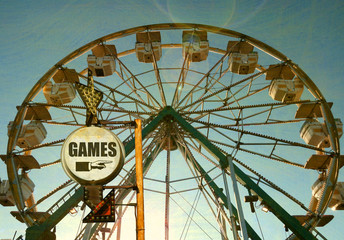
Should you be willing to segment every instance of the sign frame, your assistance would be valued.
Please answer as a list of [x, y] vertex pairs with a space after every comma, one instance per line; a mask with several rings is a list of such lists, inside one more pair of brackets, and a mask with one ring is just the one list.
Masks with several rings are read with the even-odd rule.
[[123, 144], [115, 133], [105, 128], [94, 126], [90, 126], [88, 127], [82, 127], [75, 130], [65, 139], [61, 149], [61, 160], [62, 166], [66, 174], [74, 181], [82, 185], [103, 185], [113, 180], [119, 173], [124, 165], [125, 151]]

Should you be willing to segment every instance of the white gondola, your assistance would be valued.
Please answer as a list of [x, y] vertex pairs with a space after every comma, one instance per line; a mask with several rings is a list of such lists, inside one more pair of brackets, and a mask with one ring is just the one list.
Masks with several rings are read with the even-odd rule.
[[153, 52], [154, 54], [155, 61], [161, 60], [160, 59], [162, 55], [161, 42], [161, 37], [160, 32], [156, 31], [153, 32], [145, 32], [137, 33], [136, 36], [136, 42], [135, 47], [136, 55], [138, 59], [139, 62], [150, 63], [154, 62], [153, 56]]
[[205, 31], [183, 31], [182, 38], [182, 53], [184, 58], [188, 57], [189, 61], [194, 62], [198, 62], [206, 60], [208, 56], [209, 50], [209, 43], [207, 37], [207, 32]]
[[297, 78], [293, 79], [295, 80], [276, 79], [272, 80], [269, 89], [269, 94], [274, 100], [283, 102], [294, 101], [299, 101], [301, 97], [304, 87], [302, 81]]
[[[330, 208], [333, 210], [344, 210], [344, 182], [337, 182], [336, 186], [331, 199], [328, 206]], [[318, 200], [320, 200], [320, 198], [324, 182], [319, 179], [313, 184], [312, 189], [312, 195]]]
[[[325, 124], [318, 121], [314, 119], [309, 119], [304, 122], [304, 123], [301, 128], [300, 132], [300, 136], [305, 142], [307, 144], [319, 147], [326, 148], [330, 147], [330, 142], [328, 138], [328, 133]], [[336, 126], [338, 131], [338, 135], [340, 138], [343, 134], [343, 125], [340, 119], [335, 119]]]
[[72, 83], [69, 82], [53, 83], [49, 80], [46, 85], [45, 85], [43, 89], [43, 93], [47, 101], [47, 103], [52, 104], [59, 105], [66, 104], [71, 102], [75, 99], [76, 95], [76, 92], [74, 87]]
[[[0, 204], [4, 206], [14, 206], [15, 202], [14, 201], [12, 193], [10, 189], [9, 182], [8, 180], [2, 180], [0, 186]], [[20, 175], [19, 178], [22, 194], [24, 202], [25, 201], [30, 197], [34, 190], [35, 184], [29, 179], [27, 175]]]
[[229, 41], [227, 47], [227, 51], [229, 52], [228, 61], [229, 68], [231, 72], [238, 74], [250, 74], [254, 72], [258, 62], [258, 53], [253, 51], [254, 47], [248, 43], [244, 41]]
[[[23, 125], [18, 137], [16, 145], [24, 149], [24, 148], [28, 148], [39, 144], [46, 138], [47, 132], [44, 126], [41, 122], [37, 120], [32, 120], [29, 124], [25, 125]], [[13, 122], [11, 121], [8, 126], [8, 134], [9, 136], [13, 125]]]
[[269, 89], [269, 94], [274, 100], [283, 102], [298, 101], [300, 100], [304, 87], [303, 83], [299, 78], [295, 77], [295, 75], [292, 71], [289, 66], [285, 65], [278, 64], [270, 65], [266, 72], [266, 80], [272, 80]]
[[103, 77], [108, 76], [113, 74], [115, 70], [115, 61], [117, 54], [116, 49], [114, 45], [99, 45], [92, 49], [92, 55], [88, 55], [87, 60], [88, 64], [88, 68], [91, 70], [93, 75], [99, 77]]

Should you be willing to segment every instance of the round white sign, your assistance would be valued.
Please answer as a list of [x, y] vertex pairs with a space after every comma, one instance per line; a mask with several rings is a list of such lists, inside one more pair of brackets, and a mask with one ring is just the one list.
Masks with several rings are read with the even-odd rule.
[[122, 169], [125, 157], [125, 152], [123, 144], [117, 136], [112, 132], [103, 128], [92, 126], [90, 127], [83, 127], [74, 131], [68, 136], [63, 145], [61, 152], [61, 160], [63, 168], [69, 177], [82, 185], [100, 185], [108, 183], [117, 176], [121, 169]]

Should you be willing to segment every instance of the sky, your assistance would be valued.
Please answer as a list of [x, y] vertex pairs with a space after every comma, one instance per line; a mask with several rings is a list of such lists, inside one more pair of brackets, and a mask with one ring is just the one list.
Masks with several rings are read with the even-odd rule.
[[[7, 123], [15, 118], [16, 106], [20, 105], [31, 88], [48, 69], [72, 51], [97, 38], [124, 29], [148, 24], [174, 22], [196, 23], [205, 24], [226, 28], [240, 32], [253, 37], [273, 47], [286, 55], [301, 67], [319, 88], [328, 102], [333, 102], [332, 111], [335, 117], [344, 120], [344, 104], [342, 99], [344, 88], [343, 76], [344, 72], [342, 59], [344, 32], [344, 1], [312, 1], [299, 1], [295, 0], [287, 1], [275, 0], [255, 1], [251, 0], [237, 1], [230, 0], [208, 1], [204, 0], [196, 1], [169, 0], [165, 1], [151, 0], [136, 1], [132, 0], [124, 1], [75, 1], [20, 1], [16, 0], [10, 1], [0, 0], [0, 29], [2, 33], [0, 37], [0, 71], [1, 81], [0, 96], [1, 102], [0, 135], [0, 153], [6, 153], [7, 139]], [[14, 209], [0, 207], [0, 219], [8, 219], [6, 223], [2, 220], [0, 224], [0, 239], [11, 239], [16, 230], [22, 234], [25, 229], [24, 225], [19, 223], [8, 213]], [[339, 239], [344, 238], [344, 233], [339, 229], [344, 220], [343, 212], [331, 212], [329, 209], [328, 214], [334, 214], [335, 218], [328, 226], [319, 230], [330, 239]], [[0, 165], [0, 179], [7, 179], [6, 167], [3, 161]], [[341, 171], [339, 181], [344, 181], [343, 173]]]

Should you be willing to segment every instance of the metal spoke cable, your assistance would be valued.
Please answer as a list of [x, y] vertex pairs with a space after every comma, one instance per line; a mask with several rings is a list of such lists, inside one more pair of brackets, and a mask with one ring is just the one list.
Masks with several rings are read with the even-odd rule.
[[[198, 181], [199, 187], [214, 216], [220, 227], [220, 229], [223, 233], [222, 234], [225, 235], [225, 231], [223, 228], [222, 224], [218, 221], [218, 217], [215, 213], [210, 204], [207, 198], [207, 193], [212, 200], [215, 205], [219, 207], [219, 209], [223, 215], [226, 219], [229, 224], [231, 225], [231, 221], [229, 219], [227, 215], [223, 209], [222, 206], [217, 198], [212, 198], [201, 182], [202, 181], [199, 177], [197, 180]], [[196, 168], [198, 163], [195, 160], [193, 155], [186, 145], [186, 143], [181, 143], [185, 148], [185, 154], [184, 158], [187, 160], [188, 159], [194, 162], [193, 165], [196, 164]], [[212, 187], [210, 187], [209, 182], [206, 182], [207, 185], [213, 194], [214, 194]], [[195, 168], [194, 170], [197, 172], [199, 171]], [[211, 181], [213, 181], [215, 180], [213, 177]], [[220, 234], [222, 233], [220, 232], [216, 229]], [[221, 173], [219, 176], [220, 176], [223, 174]], [[227, 239], [227, 236], [224, 237]]]
[[[189, 157], [189, 159], [195, 163], [191, 163], [194, 164], [196, 164], [195, 159], [192, 153], [188, 147], [188, 143], [184, 140], [182, 144], [185, 148], [185, 155], [184, 157], [186, 161]], [[202, 184], [201, 183], [201, 178], [203, 177], [199, 177], [195, 179], [199, 182], [198, 183], [200, 189], [204, 189]], [[213, 226], [207, 219], [203, 217], [203, 216], [196, 208], [195, 211], [202, 216], [209, 224]], [[196, 175], [200, 175], [200, 172], [195, 168], [190, 168], [196, 171], [196, 173], [194, 173], [194, 177]], [[217, 164], [215, 167], [206, 172], [208, 174], [215, 169], [218, 168]], [[213, 178], [212, 177], [212, 182], [213, 181], [218, 177], [222, 175], [220, 173], [217, 177]], [[181, 197], [191, 206], [192, 206], [182, 195]], [[218, 231], [215, 227], [214, 228]], [[209, 183], [210, 182], [206, 183], [209, 184]], [[173, 188], [172, 185], [171, 188]], [[174, 190], [176, 191], [175, 188]]]
[[[122, 100], [118, 101], [114, 101], [114, 99], [112, 99], [116, 107], [120, 109], [118, 110], [122, 110], [125, 111], [125, 109], [118, 106], [118, 103], [120, 103], [125, 99], [129, 99], [135, 102], [135, 103], [139, 103], [140, 105], [148, 107], [150, 110], [150, 111], [157, 110], [157, 108], [153, 106], [152, 106], [147, 103], [140, 97], [140, 100], [136, 98], [130, 96], [130, 93], [129, 95], [124, 93], [120, 91], [110, 87], [100, 82], [96, 81], [93, 81], [97, 84], [98, 84], [103, 87], [108, 89], [110, 92], [118, 94], [123, 97]], [[144, 111], [144, 112], [149, 113], [149, 111]], [[134, 90], [131, 92], [135, 92]]]
[[144, 90], [147, 95], [151, 97], [150, 98], [156, 102], [158, 106], [162, 107], [160, 104], [154, 97], [145, 87], [132, 73], [123, 63], [120, 59], [116, 57], [116, 59], [119, 63], [122, 68], [123, 66], [125, 70], [130, 74], [134, 81], [135, 79], [136, 81]]
[[44, 123], [51, 125], [56, 125], [71, 126], [75, 126], [80, 127], [84, 126], [84, 124], [74, 123], [63, 122], [59, 122], [48, 120], [50, 121], [41, 121]]
[[167, 105], [166, 100], [166, 99], [160, 75], [159, 68], [157, 64], [157, 60], [155, 54], [153, 50], [153, 47], [149, 32], [147, 30], [148, 35], [148, 39], [150, 44], [151, 49], [150, 50], [152, 54], [153, 62], [152, 64], [154, 69], [155, 74], [157, 82], [157, 83], [161, 97], [162, 102], [165, 107]]
[[[307, 120], [305, 119], [297, 119], [293, 120], [289, 120], [281, 121], [278, 120], [267, 122], [250, 123], [232, 124], [224, 125], [222, 126], [229, 127], [237, 127], [252, 126], [269, 125], [281, 124], [296, 123], [301, 122]], [[197, 129], [202, 129], [207, 128], [207, 126], [204, 126], [200, 127], [195, 128]], [[195, 119], [197, 120], [196, 117]], [[272, 120], [271, 118], [270, 120]]]
[[[30, 211], [30, 210], [38, 205], [59, 191], [66, 187], [67, 187], [73, 183], [73, 181], [71, 180], [69, 180], [57, 187], [53, 190], [47, 194], [43, 197], [38, 200], [35, 204], [26, 210], [26, 211]], [[75, 188], [76, 184], [74, 187]]]
[[[237, 103], [239, 105], [238, 103], [242, 100], [243, 100], [252, 96], [265, 90], [269, 88], [269, 85], [266, 85], [262, 87], [262, 88], [254, 90], [241, 97], [234, 99], [234, 101], [227, 102], [227, 101], [232, 98], [231, 97], [226, 99], [226, 102], [225, 100], [223, 106], [227, 107], [228, 106], [233, 105], [231, 104]], [[240, 91], [236, 91], [238, 92], [233, 94], [234, 96]]]
[[[193, 204], [192, 204], [181, 194], [171, 185], [169, 186], [176, 192], [177, 192], [180, 197], [190, 206], [193, 211], [193, 212], [195, 212], [200, 216], [211, 226], [217, 231], [219, 232], [215, 226], [199, 211], [198, 211], [196, 207], [198, 205], [196, 204], [195, 206], [196, 198], [195, 199]], [[193, 213], [194, 214], [188, 214], [188, 218], [189, 216], [191, 220], [192, 219], [194, 218], [192, 216], [195, 214]], [[197, 191], [196, 195], [199, 195], [199, 191]], [[191, 211], [189, 212], [191, 213]]]
[[[192, 105], [197, 104], [195, 103], [201, 102], [208, 98], [212, 97], [224, 91], [226, 91], [232, 88], [233, 87], [238, 85], [251, 79], [261, 75], [265, 73], [264, 70], [263, 72], [257, 73], [241, 80], [228, 86], [216, 91], [216, 92], [213, 93], [205, 96], [204, 97], [193, 102]], [[182, 110], [183, 110], [191, 106], [191, 104], [189, 105], [187, 105], [179, 109]]]
[[242, 130], [227, 126], [228, 125], [223, 125], [212, 123], [207, 124], [209, 123], [203, 121], [197, 120], [191, 119], [193, 118], [187, 117], [185, 116], [186, 119], [192, 122], [196, 122], [205, 125], [205, 126], [210, 125], [214, 127], [225, 129], [237, 132], [241, 132], [241, 133], [259, 137], [284, 143], [295, 146], [306, 148], [310, 149], [327, 153], [329, 153], [329, 152], [324, 150], [324, 149], [296, 142], [278, 138], [262, 134], [249, 131], [245, 130]]
[[[198, 202], [200, 198], [200, 192], [198, 191], [196, 195], [191, 208], [189, 214], [190, 217], [191, 215], [191, 219], [194, 216], [195, 210], [197, 206]], [[191, 225], [191, 223], [190, 218], [188, 217], [185, 224], [184, 223], [184, 227], [181, 234], [180, 238], [181, 240], [184, 233], [185, 230], [185, 234], [184, 239], [186, 239], [187, 235], [188, 232]]]
[[244, 167], [248, 170], [256, 175], [261, 179], [268, 183], [274, 189], [282, 193], [283, 194], [298, 205], [309, 213], [315, 214], [310, 210], [310, 209], [305, 206], [302, 202], [298, 200], [287, 192], [262, 175], [257, 172], [242, 162], [235, 158], [232, 159]]
[[257, 213], [257, 211], [254, 211], [255, 215], [258, 225], [259, 228], [262, 236], [262, 239], [265, 240], [263, 232], [261, 226]]
[[[214, 239], [210, 237], [212, 236], [209, 236], [209, 235], [192, 217], [191, 220], [209, 239]], [[189, 217], [190, 217], [187, 211], [171, 197], [170, 198], [184, 213]]]
[[49, 146], [53, 146], [57, 144], [61, 143], [65, 141], [65, 139], [60, 139], [62, 140], [58, 140], [46, 143], [40, 144], [27, 148], [24, 149], [20, 151], [15, 152], [16, 154], [20, 153], [25, 152], [36, 149]]
[[294, 166], [302, 168], [304, 168], [304, 165], [297, 163], [289, 161], [290, 160], [283, 159], [279, 157], [275, 157], [266, 155], [256, 152], [242, 148], [237, 146], [226, 144], [225, 143], [214, 140], [209, 139], [209, 141], [211, 141], [213, 143], [224, 146], [239, 150], [240, 151], [249, 153], [253, 155], [255, 155], [269, 159], [280, 162]]
[[[282, 189], [259, 173], [248, 166], [239, 160], [235, 158], [232, 159], [244, 167], [248, 170], [253, 173], [261, 179], [268, 183], [274, 189], [280, 192], [290, 199], [296, 203], [302, 208], [308, 212], [311, 213], [313, 212], [305, 206], [302, 202], [298, 200], [294, 197]], [[217, 146], [216, 147], [226, 155], [228, 155], [228, 153], [222, 149]], [[229, 174], [228, 171], [227, 174]]]
[[[191, 111], [187, 113], [196, 114], [209, 113], [221, 111], [236, 110], [254, 108], [269, 107], [274, 106], [278, 106], [282, 105], [283, 106], [287, 106], [293, 104], [312, 103], [316, 103], [319, 101], [301, 100], [299, 101], [281, 102], [277, 102], [261, 104], [248, 105], [244, 105], [233, 107], [222, 107], [211, 109], [201, 110]], [[185, 111], [181, 111], [181, 115], [183, 115], [183, 112]]]
[[[217, 64], [223, 63], [223, 62], [225, 58], [228, 54], [228, 52], [222, 56], [210, 69], [194, 86], [184, 97], [178, 104], [177, 107], [179, 107], [189, 96], [195, 89], [198, 86], [203, 82], [206, 77], [210, 75], [213, 70], [219, 65]], [[182, 109], [189, 107], [188, 104], [186, 107], [185, 105]]]
[[[181, 92], [183, 88], [180, 89], [180, 84], [182, 83], [183, 84], [182, 88], [184, 85], [184, 80], [187, 75], [187, 74], [189, 70], [189, 65], [190, 63], [188, 62], [189, 54], [188, 52], [186, 57], [184, 57], [184, 58], [182, 67], [179, 75], [178, 82], [177, 82], [175, 90], [172, 101], [172, 106], [174, 106], [179, 102], [179, 98], [181, 94]], [[183, 72], [186, 70], [186, 73]], [[180, 90], [180, 93], [179, 91]]]
[[50, 163], [41, 164], [40, 167], [41, 168], [48, 167], [59, 163], [62, 161], [59, 159], [55, 161]]
[[[129, 78], [125, 72], [124, 74], [126, 75], [127, 79], [127, 80], [124, 78], [123, 73], [123, 69], [122, 67], [123, 65], [125, 69], [125, 67], [121, 61], [117, 58], [116, 58], [120, 64], [119, 67], [120, 67], [120, 71], [119, 73], [116, 69], [115, 72], [119, 77], [131, 90], [140, 100], [141, 102], [145, 102], [147, 101], [143, 100], [141, 96], [137, 92], [138, 89], [137, 88], [135, 85], [134, 81], [127, 81], [132, 79], [132, 80], [136, 79], [138, 81], [136, 77], [133, 77], [133, 75], [130, 77]], [[147, 97], [149, 96], [147, 91]], [[155, 108], [157, 107], [153, 106], [151, 107]], [[140, 81], [139, 84], [141, 85]], [[159, 104], [158, 105], [161, 107]], [[131, 72], [130, 74], [132, 74]], [[118, 91], [117, 89], [116, 91]]]
[[85, 209], [87, 208], [84, 208], [83, 212], [82, 210], [82, 215], [80, 219], [79, 225], [77, 229], [76, 234], [74, 239], [76, 240], [80, 234], [81, 233], [85, 230], [85, 226], [83, 229], [82, 226], [84, 217], [86, 212]]
[[[205, 155], [201, 152], [196, 147], [191, 145], [192, 144], [189, 144], [187, 145], [196, 151], [207, 160], [214, 165], [216, 166], [214, 167], [218, 167], [220, 166], [219, 163], [214, 161]], [[208, 171], [207, 173], [209, 173]]]
[[[209, 72], [204, 76], [206, 77], [207, 81], [204, 92], [198, 98], [198, 99], [202, 99], [207, 93], [213, 94], [214, 93], [212, 89], [216, 90], [215, 89], [217, 88], [214, 87], [216, 83], [217, 83], [223, 87], [226, 87], [226, 85], [222, 84], [220, 81], [223, 76], [229, 71], [229, 67], [226, 68], [223, 72], [221, 71], [217, 79], [214, 76], [217, 75], [217, 70], [218, 72], [221, 67], [222, 69], [223, 61], [222, 61], [220, 65], [215, 72], [215, 73], [211, 74], [214, 75], [212, 76], [211, 77]], [[213, 95], [217, 97], [219, 101], [223, 101], [223, 99], [219, 96], [217, 94]], [[209, 82], [211, 82], [211, 80], [215, 80], [214, 81], [211, 85], [212, 86], [208, 86]], [[188, 110], [192, 111], [191, 110], [193, 103], [189, 108]], [[194, 106], [194, 109], [197, 109], [197, 106]], [[209, 77], [210, 79], [210, 81], [208, 81]], [[202, 102], [204, 102], [203, 100]], [[187, 104], [186, 102], [185, 104]]]
[[[62, 110], [71, 111], [63, 108], [81, 109], [85, 110], [88, 108], [84, 106], [70, 105], [65, 104], [61, 105], [45, 103], [34, 102], [36, 103], [32, 103], [28, 105], [31, 106], [43, 106], [54, 107], [58, 108]], [[97, 108], [97, 111], [107, 111], [112, 112], [127, 113], [131, 114], [148, 115], [153, 115], [156, 113], [149, 112], [145, 112], [129, 110], [121, 109], [100, 108]], [[84, 117], [84, 114], [83, 115]]]
[[[208, 205], [208, 206], [213, 214], [213, 215], [220, 227], [221, 232], [221, 236], [225, 238], [224, 240], [228, 240], [227, 234], [225, 229], [223, 225], [219, 219], [219, 214], [223, 214], [222, 215], [230, 226], [231, 228], [231, 222], [229, 218], [223, 208], [223, 205], [217, 200], [215, 201], [211, 196], [209, 192], [205, 189], [203, 185], [200, 188], [201, 192], [203, 195]], [[217, 208], [217, 214], [213, 209], [211, 204], [209, 201], [208, 196], [213, 202], [213, 204], [215, 204]]]

